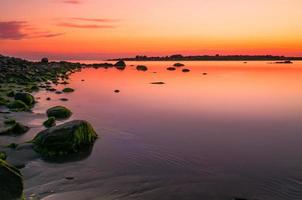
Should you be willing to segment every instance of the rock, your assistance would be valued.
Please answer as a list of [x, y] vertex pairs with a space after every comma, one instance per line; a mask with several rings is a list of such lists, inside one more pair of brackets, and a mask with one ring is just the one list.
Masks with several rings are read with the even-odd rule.
[[151, 82], [151, 84], [158, 84], [161, 85], [166, 83], [163, 82]]
[[7, 105], [9, 102], [9, 100], [2, 97], [0, 97], [0, 106], [3, 105]]
[[47, 97], [46, 100], [49, 101], [52, 99], [49, 97]]
[[69, 118], [72, 114], [72, 112], [67, 108], [63, 106], [56, 106], [54, 107], [53, 107], [47, 110], [47, 116], [50, 117], [55, 117], [57, 119], [64, 119]]
[[191, 71], [188, 69], [184, 69], [183, 68], [182, 72], [186, 73]]
[[11, 102], [8, 106], [11, 111], [20, 112], [24, 111], [28, 111], [29, 109], [29, 108], [23, 101], [19, 100], [14, 100], [16, 101]]
[[6, 160], [7, 156], [5, 152], [0, 152], [0, 160]]
[[64, 88], [62, 91], [65, 93], [69, 93], [74, 92], [74, 89], [70, 88]]
[[46, 64], [49, 62], [48, 58], [44, 57], [46, 58], [43, 58], [41, 59], [41, 63]]
[[15, 91], [10, 91], [6, 93], [6, 96], [9, 97], [14, 97], [15, 95]]
[[54, 93], [58, 94], [62, 94], [64, 92], [60, 91], [57, 91]]
[[275, 62], [277, 64], [293, 64], [293, 62], [289, 60], [285, 61], [281, 61]]
[[45, 121], [43, 123], [44, 126], [48, 128], [52, 127], [56, 125], [56, 118], [55, 117], [51, 117], [49, 118]]
[[16, 123], [8, 127], [5, 127], [1, 132], [0, 130], [0, 135], [9, 135], [13, 134], [17, 135], [26, 133], [30, 128], [26, 126], [21, 124], [21, 123], [16, 122]]
[[114, 64], [114, 66], [119, 67], [126, 67], [126, 63], [122, 60], [118, 61], [118, 62]]
[[203, 75], [207, 75], [207, 73], [203, 73]]
[[34, 97], [29, 93], [28, 93], [19, 92], [15, 94], [15, 100], [19, 100], [23, 102], [28, 106], [30, 107], [34, 105], [35, 101]]
[[115, 93], [120, 93], [120, 90], [114, 90]]
[[174, 67], [168, 67], [167, 70], [170, 71], [175, 71], [177, 69]]
[[180, 63], [176, 63], [172, 66], [177, 67], [181, 67], [186, 66], [184, 64]]
[[97, 138], [97, 134], [93, 128], [88, 122], [80, 120], [76, 120], [74, 121], [68, 122], [64, 124], [50, 128], [39, 133], [32, 141], [34, 145], [34, 150], [40, 154], [45, 157], [51, 157], [56, 156], [65, 155], [78, 152], [85, 148], [93, 144]]
[[16, 124], [16, 120], [14, 119], [8, 119], [4, 121], [4, 124], [9, 125], [11, 125]]
[[145, 66], [143, 65], [139, 65], [135, 68], [139, 71], [146, 71], [149, 69]]
[[3, 200], [12, 200], [23, 199], [23, 179], [21, 174], [19, 170], [16, 168], [10, 165], [5, 161], [0, 159], [0, 198]]
[[69, 99], [65, 98], [61, 98], [58, 100], [65, 101], [69, 101]]
[[16, 149], [18, 146], [18, 144], [14, 143], [12, 143], [6, 146], [7, 148]]

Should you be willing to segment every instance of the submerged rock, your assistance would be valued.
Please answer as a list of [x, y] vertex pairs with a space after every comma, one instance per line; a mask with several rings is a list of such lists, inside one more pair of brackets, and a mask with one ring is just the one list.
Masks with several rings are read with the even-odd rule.
[[47, 116], [50, 117], [55, 117], [57, 119], [64, 119], [69, 118], [72, 114], [72, 112], [67, 108], [63, 106], [56, 106], [54, 107], [53, 107], [47, 110]]
[[135, 68], [139, 71], [146, 71], [149, 69], [145, 66], [143, 65], [139, 65]]
[[8, 127], [6, 127], [1, 131], [0, 129], [0, 135], [8, 135], [15, 134], [17, 135], [26, 133], [30, 128], [17, 122]]
[[86, 147], [92, 145], [97, 138], [97, 134], [91, 125], [86, 121], [78, 120], [68, 122], [64, 124], [50, 128], [41, 132], [33, 139], [34, 149], [43, 156], [50, 157], [70, 154], [71, 153], [75, 153], [80, 151]]
[[65, 93], [69, 93], [74, 92], [74, 89], [72, 88], [64, 88], [62, 91]]
[[29, 93], [21, 92], [17, 92], [19, 93], [16, 93], [14, 98], [16, 99], [14, 100], [19, 100], [23, 102], [28, 106], [33, 106], [35, 102], [35, 100], [33, 96]]
[[43, 123], [44, 126], [48, 128], [52, 127], [56, 125], [56, 118], [55, 117], [51, 117], [49, 118], [45, 121]]
[[5, 200], [14, 200], [23, 199], [23, 179], [21, 174], [19, 170], [16, 168], [10, 165], [5, 161], [1, 159], [0, 160], [0, 199]]
[[186, 66], [184, 64], [180, 63], [176, 63], [172, 66], [179, 67], [181, 67]]

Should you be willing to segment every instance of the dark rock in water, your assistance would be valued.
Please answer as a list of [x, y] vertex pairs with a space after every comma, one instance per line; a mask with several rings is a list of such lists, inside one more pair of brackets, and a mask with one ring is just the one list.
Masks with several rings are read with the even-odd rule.
[[74, 92], [74, 89], [72, 88], [64, 88], [62, 91], [65, 93], [69, 93]]
[[22, 101], [18, 100], [14, 100], [16, 101], [11, 102], [8, 106], [11, 111], [17, 112], [28, 111], [29, 109], [28, 105], [27, 105]]
[[203, 73], [203, 75], [207, 75], [207, 73]]
[[13, 124], [8, 127], [6, 127], [2, 130], [0, 130], [0, 135], [10, 135], [14, 134], [17, 135], [26, 133], [30, 128], [17, 122]]
[[10, 165], [5, 161], [0, 159], [0, 199], [3, 200], [12, 200], [23, 199], [23, 179], [21, 174], [19, 170], [16, 168]]
[[57, 91], [54, 93], [58, 94], [62, 94], [64, 92], [60, 91]]
[[39, 133], [33, 140], [34, 147], [35, 151], [39, 153], [45, 157], [50, 157], [67, 155], [73, 153], [79, 152], [86, 147], [92, 145], [97, 138], [97, 134], [93, 128], [88, 122], [80, 120], [76, 120], [74, 121], [68, 122], [64, 124], [50, 128]]
[[177, 69], [174, 67], [168, 67], [167, 70], [170, 71], [175, 71]]
[[34, 97], [29, 93], [25, 93], [19, 92], [15, 94], [15, 100], [19, 100], [23, 102], [28, 106], [30, 106], [30, 107], [34, 105], [35, 101]]
[[47, 97], [46, 100], [49, 101], [52, 99], [49, 97]]
[[116, 67], [126, 67], [126, 63], [122, 60], [119, 61], [113, 65]]
[[181, 71], [186, 73], [191, 71], [188, 69], [184, 69]]
[[49, 62], [48, 58], [44, 57], [46, 58], [42, 58], [41, 61], [41, 63], [45, 64]]
[[143, 65], [139, 65], [135, 68], [139, 71], [146, 71], [149, 69], [145, 66]]
[[4, 121], [4, 124], [9, 125], [11, 125], [16, 124], [16, 120], [14, 119], [8, 119]]
[[293, 62], [289, 60], [285, 61], [280, 61], [274, 62], [277, 64], [293, 64]]
[[151, 82], [151, 84], [158, 84], [161, 85], [166, 83], [163, 82]]
[[0, 152], [0, 160], [6, 160], [7, 156], [5, 152]]
[[177, 67], [181, 67], [186, 66], [184, 64], [180, 63], [175, 63], [174, 66]]
[[73, 180], [74, 178], [75, 177], [68, 176], [64, 178], [67, 180]]
[[57, 119], [64, 119], [69, 118], [72, 114], [72, 112], [67, 108], [63, 106], [56, 106], [54, 107], [53, 107], [47, 110], [47, 116], [50, 117], [55, 117]]
[[117, 69], [122, 70], [124, 70], [126, 67], [126, 63], [122, 60], [119, 61], [114, 65]]
[[48, 128], [52, 127], [56, 125], [56, 118], [55, 117], [51, 117], [49, 118], [45, 121], [43, 123], [44, 126]]
[[115, 93], [120, 93], [120, 90], [114, 90]]
[[69, 99], [65, 98], [60, 98], [61, 101], [69, 101]]

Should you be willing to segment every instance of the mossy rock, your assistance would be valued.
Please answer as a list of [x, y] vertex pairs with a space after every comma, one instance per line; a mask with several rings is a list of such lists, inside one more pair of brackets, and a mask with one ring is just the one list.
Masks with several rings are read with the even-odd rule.
[[43, 123], [44, 126], [48, 128], [52, 127], [56, 125], [56, 118], [55, 117], [51, 117], [49, 118], [45, 121]]
[[35, 151], [39, 153], [45, 157], [50, 157], [67, 155], [73, 153], [79, 152], [86, 147], [88, 147], [93, 144], [97, 137], [96, 133], [92, 126], [86, 121], [80, 120], [75, 120], [58, 126], [52, 127], [41, 132], [34, 138], [32, 142], [34, 146]]
[[6, 160], [7, 156], [5, 152], [0, 152], [0, 160]]
[[17, 112], [28, 111], [30, 109], [29, 106], [22, 101], [20, 100], [14, 100], [13, 102], [9, 103], [8, 107], [9, 107], [10, 110]]
[[12, 166], [5, 161], [0, 159], [0, 199], [3, 200], [19, 200], [23, 199], [23, 179], [20, 171], [16, 168]]
[[14, 143], [12, 143], [6, 146], [7, 148], [16, 149], [18, 146], [18, 144]]
[[14, 119], [6, 119], [4, 122], [4, 124], [9, 125], [11, 125], [16, 124], [16, 120]]
[[2, 97], [0, 97], [0, 106], [3, 105], [7, 105], [9, 102], [9, 100]]
[[139, 71], [146, 71], [149, 69], [145, 66], [143, 65], [139, 65], [135, 68]]
[[69, 93], [74, 92], [74, 89], [72, 88], [64, 88], [62, 91], [65, 93]]
[[19, 92], [15, 94], [15, 100], [19, 100], [23, 102], [27, 105], [29, 106], [33, 106], [35, 102], [35, 100], [33, 96], [29, 93], [21, 92]]
[[26, 133], [30, 128], [26, 126], [21, 124], [21, 123], [16, 122], [16, 123], [10, 126], [5, 128], [1, 131], [0, 130], [0, 135], [9, 135], [13, 134], [18, 135]]
[[55, 117], [57, 119], [64, 119], [69, 118], [72, 114], [72, 112], [67, 108], [63, 106], [57, 106], [53, 107], [47, 110], [47, 115], [50, 119], [50, 117]]

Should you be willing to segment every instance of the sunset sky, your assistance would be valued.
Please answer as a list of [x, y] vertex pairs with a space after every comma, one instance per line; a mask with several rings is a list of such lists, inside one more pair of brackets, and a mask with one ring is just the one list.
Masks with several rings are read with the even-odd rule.
[[96, 59], [140, 55], [168, 55], [178, 53], [186, 55], [221, 54], [268, 54], [294, 56], [302, 56], [302, 0], [151, 0], [147, 1], [137, 0], [30, 0], [23, 1], [19, 0], [0, 0], [0, 54], [16, 56], [32, 59], [37, 59], [43, 56], [47, 56], [53, 59]]

